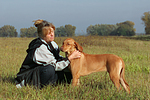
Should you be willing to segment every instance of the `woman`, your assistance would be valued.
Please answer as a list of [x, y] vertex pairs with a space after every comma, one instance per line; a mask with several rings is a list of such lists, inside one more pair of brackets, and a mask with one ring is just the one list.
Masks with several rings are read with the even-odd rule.
[[29, 48], [27, 49], [27, 53], [28, 53], [20, 69], [20, 71], [17, 75], [16, 80], [16, 87], [18, 88], [28, 84], [31, 85], [38, 86], [36, 87], [40, 88], [49, 84], [55, 85], [53, 84], [60, 82], [61, 82], [66, 80], [69, 84], [71, 82], [72, 76], [70, 72], [66, 72], [64, 71], [70, 63], [69, 59], [70, 60], [78, 58], [80, 58], [81, 55], [80, 52], [76, 51], [71, 55], [67, 58], [68, 57], [64, 58], [59, 55], [59, 50], [58, 46], [54, 41], [54, 33], [55, 27], [53, 24], [43, 20], [36, 20], [34, 24], [37, 28], [38, 35], [39, 37], [31, 41], [30, 45], [29, 43]]

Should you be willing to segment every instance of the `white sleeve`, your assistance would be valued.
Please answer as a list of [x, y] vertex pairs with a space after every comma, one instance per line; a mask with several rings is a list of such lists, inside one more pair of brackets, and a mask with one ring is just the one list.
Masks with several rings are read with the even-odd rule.
[[41, 64], [45, 66], [49, 64], [53, 66], [54, 66], [54, 67], [56, 71], [60, 71], [67, 67], [70, 63], [68, 59], [69, 58], [65, 58], [59, 61], [57, 61], [52, 53], [48, 50], [46, 45], [42, 44], [39, 48], [37, 48], [34, 54], [33, 61], [38, 64]]

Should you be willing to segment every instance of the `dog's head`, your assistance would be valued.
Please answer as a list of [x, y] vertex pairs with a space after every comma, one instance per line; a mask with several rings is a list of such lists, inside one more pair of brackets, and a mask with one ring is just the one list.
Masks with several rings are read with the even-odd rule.
[[83, 48], [76, 42], [74, 42], [76, 41], [71, 38], [67, 38], [69, 39], [64, 40], [63, 44], [60, 49], [62, 49], [60, 50], [68, 54], [69, 56], [73, 51], [77, 50], [81, 52], [83, 51]]

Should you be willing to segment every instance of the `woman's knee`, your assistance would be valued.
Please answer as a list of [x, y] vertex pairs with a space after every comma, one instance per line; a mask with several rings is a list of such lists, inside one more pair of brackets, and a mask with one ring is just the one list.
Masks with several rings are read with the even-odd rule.
[[57, 79], [57, 75], [55, 74], [55, 70], [53, 66], [49, 65], [45, 66], [41, 66], [40, 71], [40, 78], [41, 84], [45, 85], [50, 84], [51, 84], [55, 83]]
[[45, 66], [41, 66], [40, 71], [40, 73], [45, 75], [46, 76], [50, 76], [55, 74], [55, 70], [53, 66], [49, 65]]

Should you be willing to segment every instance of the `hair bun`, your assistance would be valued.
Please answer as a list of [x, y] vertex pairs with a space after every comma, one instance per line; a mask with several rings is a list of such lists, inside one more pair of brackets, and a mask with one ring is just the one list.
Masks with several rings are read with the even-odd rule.
[[38, 19], [40, 20], [36, 20], [32, 21], [36, 23], [33, 24], [37, 27], [44, 22], [43, 21], [42, 19]]
[[39, 19], [39, 20], [32, 21], [36, 23], [33, 24], [37, 27], [41, 27], [41, 28], [46, 26], [50, 26], [52, 24], [50, 23], [45, 20], [43, 20]]

